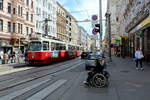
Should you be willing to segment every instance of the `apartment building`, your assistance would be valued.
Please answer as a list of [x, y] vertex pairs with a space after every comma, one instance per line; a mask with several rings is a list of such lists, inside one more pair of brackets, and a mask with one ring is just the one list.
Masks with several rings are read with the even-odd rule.
[[146, 62], [147, 61], [149, 61], [150, 57], [150, 37], [150, 33], [149, 35], [150, 29], [150, 1], [148, 0], [119, 0], [117, 3], [118, 9], [117, 13], [118, 21], [117, 29], [120, 34], [122, 34], [122, 52], [124, 56], [127, 56], [134, 57], [134, 53], [137, 48], [143, 49], [142, 50], [144, 54]]
[[36, 1], [36, 5], [35, 9], [36, 13], [36, 28], [35, 32], [43, 35], [43, 36], [45, 35], [53, 38], [57, 38], [57, 34], [55, 33], [57, 33], [56, 24], [56, 17], [57, 19], [56, 14], [57, 5], [56, 0], [34, 0]]
[[68, 42], [68, 36], [66, 27], [67, 25], [66, 20], [66, 16], [67, 14], [65, 8], [63, 8], [57, 1], [57, 38], [62, 41]]
[[32, 34], [34, 30], [34, 11], [35, 4], [34, 0], [1, 0], [0, 3], [0, 51], [4, 52], [5, 53], [11, 53], [19, 49], [20, 49], [23, 53], [26, 48], [28, 43], [28, 39], [31, 33]]

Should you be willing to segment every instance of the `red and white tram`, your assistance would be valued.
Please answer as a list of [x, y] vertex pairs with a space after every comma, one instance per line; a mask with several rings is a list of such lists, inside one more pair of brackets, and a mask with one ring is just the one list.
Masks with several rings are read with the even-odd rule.
[[71, 44], [56, 40], [41, 38], [31, 38], [30, 40], [28, 54], [28, 60], [29, 64], [46, 64], [58, 61], [61, 61], [73, 58], [80, 56], [81, 52], [80, 54], [80, 46], [75, 45]]

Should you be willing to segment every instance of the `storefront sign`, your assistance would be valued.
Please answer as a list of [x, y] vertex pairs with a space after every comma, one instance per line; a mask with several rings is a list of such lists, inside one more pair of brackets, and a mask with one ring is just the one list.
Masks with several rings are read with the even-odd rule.
[[136, 32], [147, 25], [150, 24], [150, 17], [147, 18], [143, 21], [136, 27], [129, 32], [131, 33], [135, 33]]
[[119, 37], [124, 38], [129, 38], [128, 33], [121, 33], [123, 34]]
[[140, 25], [142, 27], [146, 26], [146, 25], [150, 24], [150, 17], [146, 18]]

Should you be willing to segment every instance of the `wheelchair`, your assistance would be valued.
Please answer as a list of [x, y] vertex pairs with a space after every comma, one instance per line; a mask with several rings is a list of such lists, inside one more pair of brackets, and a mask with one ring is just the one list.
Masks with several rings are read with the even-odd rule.
[[96, 87], [97, 88], [101, 88], [109, 85], [108, 79], [109, 77], [109, 73], [107, 71], [103, 71], [103, 72], [96, 73], [92, 72], [88, 73], [88, 76], [90, 73], [90, 78], [88, 84], [88, 86]]

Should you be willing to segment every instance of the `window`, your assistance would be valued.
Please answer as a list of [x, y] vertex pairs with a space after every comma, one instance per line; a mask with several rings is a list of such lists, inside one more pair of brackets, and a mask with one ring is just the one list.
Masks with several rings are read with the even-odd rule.
[[13, 33], [15, 33], [16, 24], [14, 22], [13, 25]]
[[16, 14], [16, 10], [17, 9], [13, 8], [13, 14]]
[[29, 33], [29, 29], [30, 28], [26, 27], [26, 32], [27, 36]]
[[11, 22], [8, 22], [8, 32], [11, 32]]
[[50, 11], [50, 6], [51, 6], [49, 2], [48, 4], [48, 8]]
[[11, 13], [11, 3], [8, 3], [8, 13]]
[[20, 15], [20, 4], [18, 7], [18, 15]]
[[19, 24], [21, 25], [21, 34], [23, 34], [23, 24]]
[[23, 14], [23, 8], [21, 6], [21, 17]]
[[34, 33], [33, 32], [33, 28], [30, 29], [30, 34]]
[[3, 20], [0, 19], [0, 31], [3, 31]]
[[38, 28], [38, 21], [36, 21], [36, 28]]
[[26, 18], [27, 22], [29, 20], [28, 16], [29, 18], [29, 12], [26, 12]]
[[31, 22], [33, 22], [33, 14], [31, 14]]
[[26, 5], [29, 6], [29, 0], [26, 0]]
[[31, 1], [31, 8], [33, 8], [33, 1]]
[[49, 42], [45, 41], [43, 41], [43, 50], [49, 50]]
[[69, 28], [69, 31], [71, 31], [71, 28]]
[[3, 0], [0, 0], [0, 10], [3, 10]]
[[18, 33], [20, 33], [20, 27], [21, 29], [20, 24], [20, 23], [18, 23]]

